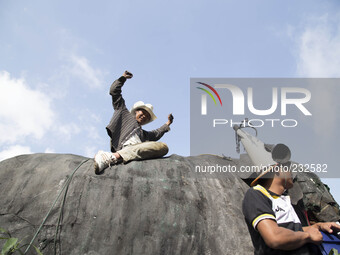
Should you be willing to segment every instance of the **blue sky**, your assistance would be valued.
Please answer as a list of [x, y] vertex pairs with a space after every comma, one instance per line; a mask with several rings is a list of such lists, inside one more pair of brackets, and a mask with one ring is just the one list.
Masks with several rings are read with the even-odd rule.
[[[170, 154], [189, 155], [190, 147], [190, 103], [190, 77], [340, 77], [340, 13], [338, 1], [222, 1], [95, 1], [0, 1], [0, 160], [23, 153], [49, 152], [77, 154], [92, 157], [98, 149], [109, 149], [109, 141], [105, 128], [112, 115], [111, 100], [108, 94], [109, 85], [126, 70], [133, 72], [134, 78], [126, 83], [123, 91], [127, 104], [131, 106], [135, 101], [142, 100], [153, 104], [158, 119], [144, 128], [149, 129], [156, 128], [166, 122], [168, 113], [172, 112], [175, 118], [171, 131], [162, 140], [170, 146]], [[339, 179], [326, 179], [336, 200], [340, 202]], [[335, 126], [340, 124], [339, 118], [335, 115], [330, 125]], [[319, 103], [330, 102], [325, 98], [321, 98]], [[333, 93], [339, 96], [339, 90]]]

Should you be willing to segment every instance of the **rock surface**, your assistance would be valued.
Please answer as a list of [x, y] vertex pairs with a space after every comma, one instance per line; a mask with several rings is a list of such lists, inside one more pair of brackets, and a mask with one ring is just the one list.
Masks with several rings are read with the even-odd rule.
[[[243, 161], [210, 155], [187, 157], [173, 155], [167, 158], [132, 162], [125, 165], [114, 166], [105, 170], [102, 175], [94, 175], [93, 162], [91, 158], [81, 166], [75, 174], [69, 186], [63, 209], [60, 234], [56, 238], [57, 254], [101, 254], [253, 254], [253, 247], [242, 215], [241, 206], [243, 196], [249, 186], [235, 173], [221, 174], [195, 174], [195, 166], [224, 165], [239, 166]], [[34, 154], [20, 156], [0, 162], [0, 227], [8, 229], [13, 236], [20, 238], [27, 236], [26, 243], [31, 239], [65, 183], [66, 179], [85, 158], [80, 156], [66, 154]], [[333, 220], [340, 218], [337, 204], [316, 176], [299, 175], [296, 195], [301, 193], [306, 203], [318, 201], [320, 208], [310, 207], [311, 212], [319, 210], [322, 212], [315, 213], [315, 220]], [[45, 255], [54, 253], [54, 242], [57, 222], [61, 205], [61, 197], [41, 230], [34, 243]], [[315, 191], [316, 182], [320, 191]]]

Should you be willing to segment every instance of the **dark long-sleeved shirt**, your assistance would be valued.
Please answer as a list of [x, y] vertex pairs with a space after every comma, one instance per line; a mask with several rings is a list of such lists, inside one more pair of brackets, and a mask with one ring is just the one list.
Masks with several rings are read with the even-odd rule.
[[125, 104], [125, 101], [122, 95], [122, 87], [127, 79], [123, 76], [118, 79], [114, 81], [110, 88], [110, 92], [109, 92], [112, 97], [112, 101], [114, 112], [110, 122], [106, 128], [107, 132], [111, 139], [111, 151], [114, 152], [122, 149], [124, 143], [132, 136], [136, 134], [142, 142], [149, 141], [156, 141], [160, 139], [164, 134], [170, 130], [169, 126], [165, 124], [159, 128], [151, 131], [147, 131], [143, 130], [137, 121], [134, 114], [130, 113]]

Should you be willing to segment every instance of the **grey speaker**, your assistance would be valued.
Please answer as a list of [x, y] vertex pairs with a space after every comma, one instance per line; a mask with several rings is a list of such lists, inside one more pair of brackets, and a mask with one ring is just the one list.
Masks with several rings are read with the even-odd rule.
[[280, 164], [282, 164], [286, 163], [290, 160], [291, 156], [291, 152], [288, 146], [287, 146], [283, 144], [277, 144], [272, 150], [271, 155], [272, 153], [272, 159], [276, 162]]

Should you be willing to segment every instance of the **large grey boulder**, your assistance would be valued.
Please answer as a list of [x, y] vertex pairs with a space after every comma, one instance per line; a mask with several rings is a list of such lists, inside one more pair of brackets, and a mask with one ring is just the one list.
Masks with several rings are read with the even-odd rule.
[[[89, 159], [76, 172], [69, 186], [63, 209], [60, 232], [56, 239], [56, 249], [58, 254], [173, 254], [253, 254], [253, 248], [241, 210], [241, 206], [244, 194], [249, 187], [236, 173], [209, 174], [205, 173], [195, 173], [195, 169], [200, 166], [227, 165], [238, 167], [243, 161], [210, 155], [187, 157], [173, 155], [167, 158], [131, 162], [125, 165], [114, 166], [105, 170], [102, 175], [95, 175], [93, 169], [93, 160]], [[81, 156], [60, 154], [35, 154], [20, 156], [0, 162], [0, 227], [8, 229], [12, 235], [20, 239], [29, 236], [24, 241], [29, 242], [71, 173], [80, 163], [87, 159]], [[33, 243], [40, 248], [44, 254], [54, 254], [54, 240], [62, 199], [60, 199]], [[302, 178], [299, 187], [307, 187], [309, 178]], [[331, 217], [337, 217], [340, 211], [332, 210]], [[338, 206], [333, 199], [331, 208]], [[33, 248], [29, 254], [35, 254]]]

